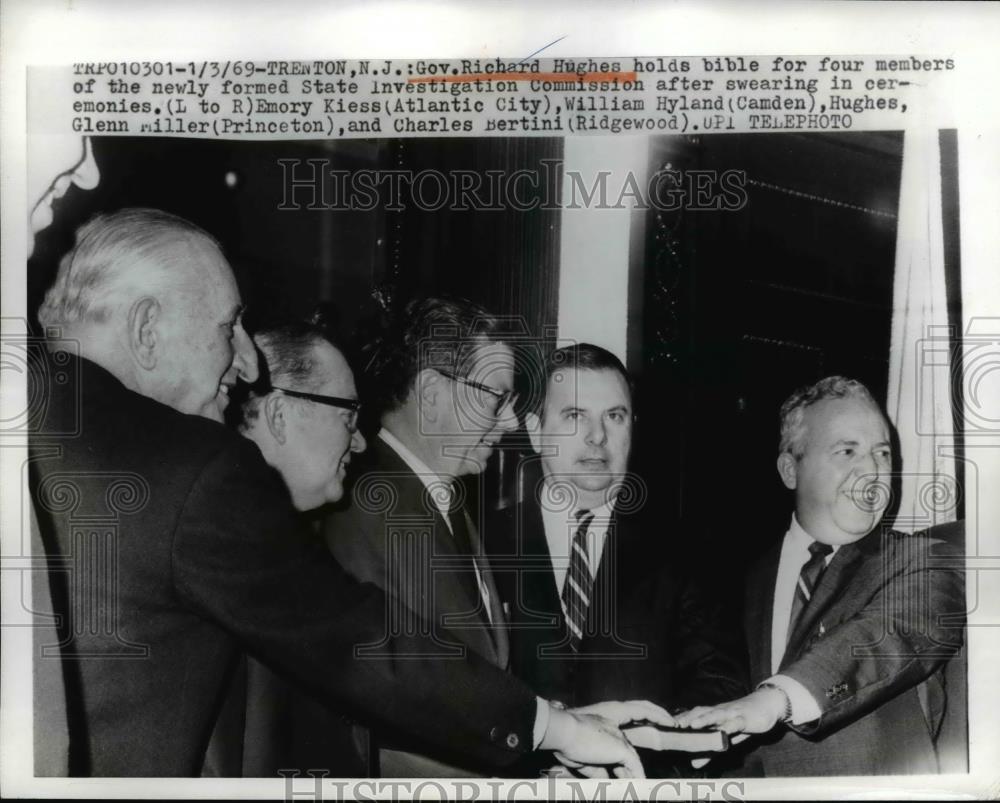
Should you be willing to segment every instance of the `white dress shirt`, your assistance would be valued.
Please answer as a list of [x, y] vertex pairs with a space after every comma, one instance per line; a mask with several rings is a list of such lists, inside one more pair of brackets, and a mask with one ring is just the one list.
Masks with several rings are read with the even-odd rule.
[[[783, 540], [776, 581], [772, 614], [771, 645], [771, 672], [777, 672], [785, 653], [787, 637], [795, 591], [802, 568], [812, 556], [808, 548], [815, 541], [801, 526], [793, 514], [791, 524]], [[820, 716], [821, 710], [811, 694], [798, 682], [784, 675], [775, 675], [764, 682], [776, 684], [787, 693], [792, 705], [792, 724], [800, 724], [814, 720]], [[825, 558], [827, 567], [840, 546], [832, 545], [833, 551]]]
[[[561, 601], [568, 571], [573, 539], [581, 522], [576, 517], [577, 509], [560, 509], [545, 506], [544, 499], [541, 508], [544, 530], [552, 562], [554, 578]], [[613, 501], [589, 511], [594, 517], [588, 527], [586, 538], [586, 552], [592, 578], [596, 579], [614, 508]]]

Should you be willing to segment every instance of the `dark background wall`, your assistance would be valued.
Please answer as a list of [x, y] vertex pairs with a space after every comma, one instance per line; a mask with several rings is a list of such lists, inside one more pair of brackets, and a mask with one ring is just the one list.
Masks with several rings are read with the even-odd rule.
[[[774, 469], [779, 404], [796, 386], [837, 372], [858, 378], [885, 400], [902, 138], [898, 133], [831, 135], [784, 134], [665, 138], [651, 142], [651, 168], [735, 170], [746, 175], [747, 204], [739, 211], [649, 211], [632, 266], [628, 364], [638, 380], [635, 464], [667, 519], [681, 518], [680, 530], [650, 537], [670, 537], [688, 558], [737, 570], [785, 531], [790, 503]], [[405, 196], [402, 210], [285, 210], [287, 177], [279, 159], [321, 160], [329, 170], [469, 170], [482, 174], [526, 169], [548, 174], [541, 161], [562, 158], [562, 141], [545, 138], [353, 141], [349, 142], [230, 142], [172, 139], [103, 138], [94, 141], [102, 181], [94, 191], [71, 190], [57, 209], [56, 224], [40, 235], [28, 271], [28, 308], [35, 311], [77, 226], [96, 212], [134, 205], [159, 207], [191, 219], [218, 237], [241, 278], [253, 321], [309, 313], [319, 302], [332, 312], [345, 342], [365, 343], [381, 297], [399, 303], [412, 295], [444, 292], [466, 296], [503, 315], [517, 316], [526, 339], [544, 351], [558, 322], [559, 210], [420, 210]], [[957, 197], [954, 132], [944, 132], [945, 235], [951, 313], [958, 319]], [[515, 463], [526, 441], [513, 437], [485, 480], [487, 499], [509, 502], [514, 496]], [[602, 315], [601, 299], [594, 299], [593, 315]], [[558, 186], [539, 190], [558, 198]]]
[[[734, 211], [649, 212], [641, 281], [632, 284], [642, 296], [642, 321], [630, 346], [630, 369], [641, 375], [640, 424], [642, 430], [636, 462], [645, 475], [663, 478], [656, 495], [666, 512], [683, 520], [683, 543], [693, 559], [728, 565], [735, 573], [785, 533], [792, 496], [780, 483], [775, 467], [780, 403], [798, 387], [835, 373], [858, 378], [885, 404], [887, 390], [896, 236], [903, 140], [900, 132], [838, 135], [783, 134], [664, 138], [653, 145], [651, 168], [745, 172], [746, 205]], [[942, 133], [947, 280], [952, 321], [960, 321], [954, 131]]]

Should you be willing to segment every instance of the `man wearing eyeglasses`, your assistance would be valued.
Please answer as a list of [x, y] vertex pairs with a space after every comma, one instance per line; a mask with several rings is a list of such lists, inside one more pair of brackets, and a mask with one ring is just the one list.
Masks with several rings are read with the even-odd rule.
[[364, 451], [367, 443], [358, 429], [359, 403], [353, 374], [344, 356], [314, 326], [297, 322], [262, 332], [253, 338], [266, 360], [262, 364], [270, 371], [269, 382], [258, 391], [254, 391], [243, 405], [240, 431], [258, 445], [267, 463], [280, 472], [290, 492], [296, 511], [309, 511], [340, 500], [344, 493], [344, 482], [352, 455]]
[[[380, 585], [397, 605], [387, 613], [387, 634], [413, 626], [414, 614], [454, 632], [461, 642], [441, 640], [436, 655], [445, 660], [469, 649], [504, 669], [509, 661], [508, 633], [492, 572], [480, 546], [478, 527], [461, 477], [481, 473], [501, 436], [517, 427], [513, 396], [514, 355], [501, 338], [499, 321], [483, 309], [466, 301], [429, 298], [412, 301], [388, 329], [369, 366], [384, 406], [380, 429], [361, 462], [349, 507], [327, 516], [324, 527], [327, 544], [340, 563], [359, 579]], [[449, 755], [421, 756], [396, 734], [379, 733], [381, 773], [387, 777], [467, 775]]]
[[[320, 327], [304, 322], [294, 322], [258, 331], [253, 338], [260, 355], [260, 376], [242, 399], [234, 422], [239, 432], [256, 444], [267, 463], [281, 474], [296, 511], [304, 514], [342, 498], [350, 457], [365, 450], [365, 439], [357, 428], [360, 406], [352, 370], [340, 350], [334, 346]], [[368, 776], [372, 771], [363, 731], [316, 697], [301, 690], [252, 657], [233, 673], [229, 695], [215, 726], [203, 774], [224, 776], [273, 777], [283, 768], [322, 768], [340, 776]], [[308, 538], [308, 522], [303, 521], [303, 535]]]

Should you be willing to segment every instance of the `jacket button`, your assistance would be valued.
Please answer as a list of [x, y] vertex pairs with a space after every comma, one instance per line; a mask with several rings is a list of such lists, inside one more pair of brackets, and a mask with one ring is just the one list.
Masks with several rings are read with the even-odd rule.
[[500, 741], [501, 737], [501, 733], [500, 728], [496, 727], [492, 727], [490, 730], [489, 735], [490, 740], [495, 743]]
[[515, 749], [519, 746], [520, 742], [518, 735], [514, 733], [509, 733], [506, 738], [506, 743], [507, 747], [511, 749]]

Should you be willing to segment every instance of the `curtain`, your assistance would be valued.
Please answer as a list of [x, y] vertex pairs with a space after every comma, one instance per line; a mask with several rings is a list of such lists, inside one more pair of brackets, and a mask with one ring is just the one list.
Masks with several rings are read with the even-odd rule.
[[899, 529], [914, 530], [954, 520], [957, 508], [951, 385], [951, 341], [948, 325], [944, 263], [940, 147], [935, 129], [905, 132], [897, 235], [887, 412], [898, 430], [902, 475], [898, 490], [901, 496], [896, 522]]

